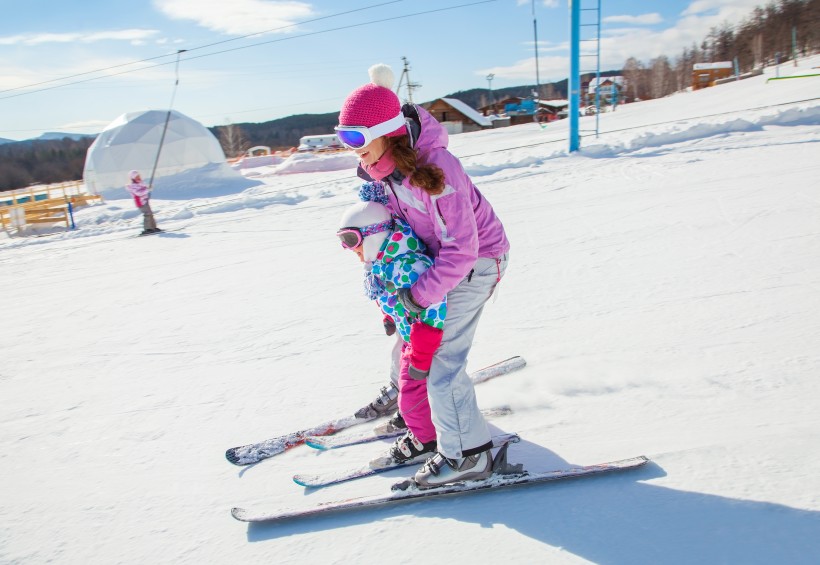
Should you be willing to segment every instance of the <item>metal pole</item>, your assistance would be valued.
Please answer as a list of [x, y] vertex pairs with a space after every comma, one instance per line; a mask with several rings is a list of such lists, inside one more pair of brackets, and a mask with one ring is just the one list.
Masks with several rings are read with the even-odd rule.
[[576, 152], [580, 146], [579, 123], [580, 99], [579, 101], [580, 87], [580, 0], [569, 0], [570, 12], [570, 36], [571, 40], [569, 86], [569, 152]]
[[174, 87], [171, 99], [167, 113], [157, 152], [148, 186], [150, 192], [153, 188], [154, 178], [157, 168], [168, 125], [179, 81], [179, 72], [178, 74], [180, 54], [187, 50], [178, 50], [177, 54], [175, 70], [176, 78]]
[[534, 39], [535, 44], [534, 46], [535, 56], [536, 78], [536, 96], [540, 98], [540, 76], [539, 65], [538, 50], [537, 27], [537, 23], [535, 15], [535, 0], [532, 0], [532, 13], [533, 17]]
[[491, 83], [494, 77], [494, 73], [489, 73], [486, 78], [488, 82], [488, 87], [490, 99], [490, 103], [493, 109], [493, 114], [497, 114], [493, 93], [491, 86]]
[[601, 84], [600, 65], [600, 51], [601, 45], [600, 41], [601, 19], [601, 0], [598, 0], [597, 9], [597, 32], [596, 43], [597, 47], [596, 52], [596, 79], [598, 87], [596, 90], [596, 107], [595, 126], [596, 140], [599, 136], [599, 127], [601, 106], [600, 103], [600, 88]]

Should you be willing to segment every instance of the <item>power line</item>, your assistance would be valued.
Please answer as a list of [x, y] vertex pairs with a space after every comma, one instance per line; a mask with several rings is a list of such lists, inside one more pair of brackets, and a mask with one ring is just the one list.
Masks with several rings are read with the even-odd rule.
[[[252, 33], [237, 37], [223, 40], [200, 46], [187, 49], [185, 51], [194, 51], [230, 42], [249, 38], [255, 36], [283, 30], [285, 29], [353, 13], [387, 5], [403, 1], [404, 0], [391, 0], [391, 1], [356, 9], [307, 20], [297, 23]], [[91, 74], [98, 73], [126, 66], [149, 62], [167, 57], [176, 56], [178, 52], [174, 52], [144, 59], [110, 66], [98, 69], [75, 74], [23, 86], [0, 90], [0, 94], [2, 93], [26, 89], [36, 86], [53, 83]], [[144, 69], [134, 69], [134, 71], [142, 70]]]
[[[249, 45], [222, 50], [186, 58], [183, 60], [188, 61], [260, 46], [338, 31], [423, 15], [435, 13], [499, 1], [497, 0], [480, 0], [480, 1], [397, 16], [348, 25], [339, 27], [256, 43]], [[128, 74], [168, 65], [175, 64], [175, 60], [144, 67], [137, 69], [133, 69], [105, 75], [33, 90], [1, 97], [1, 101], [7, 99], [83, 83], [119, 75]], [[82, 75], [102, 71], [90, 71]], [[208, 46], [203, 46], [195, 49], [200, 49]], [[220, 43], [232, 40], [226, 40]]]

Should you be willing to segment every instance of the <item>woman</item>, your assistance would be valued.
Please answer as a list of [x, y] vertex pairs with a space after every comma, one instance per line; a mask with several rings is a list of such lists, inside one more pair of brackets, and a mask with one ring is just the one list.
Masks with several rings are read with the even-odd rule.
[[448, 309], [442, 342], [433, 359], [427, 382], [432, 421], [437, 431], [437, 452], [413, 477], [420, 487], [427, 488], [456, 481], [485, 478], [492, 473], [491, 436], [478, 407], [474, 389], [466, 371], [467, 358], [483, 307], [506, 270], [509, 245], [503, 226], [490, 204], [476, 188], [456, 157], [447, 150], [448, 137], [445, 129], [423, 108], [408, 104], [403, 107], [391, 88], [394, 76], [389, 66], [377, 65], [368, 70], [372, 81], [349, 94], [341, 110], [337, 134], [343, 143], [355, 151], [360, 161], [359, 173], [364, 179], [381, 181], [385, 184], [389, 210], [409, 224], [427, 246], [434, 262], [412, 287], [399, 290], [399, 300], [408, 311], [419, 312], [446, 297]]

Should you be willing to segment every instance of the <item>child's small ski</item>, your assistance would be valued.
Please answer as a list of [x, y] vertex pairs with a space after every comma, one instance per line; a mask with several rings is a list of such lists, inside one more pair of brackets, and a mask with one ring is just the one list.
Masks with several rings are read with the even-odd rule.
[[[388, 424], [378, 426], [373, 430], [355, 434], [324, 436], [310, 436], [306, 438], [305, 444], [315, 449], [322, 450], [330, 450], [399, 437], [406, 433], [407, 428], [396, 429]], [[497, 408], [482, 409], [481, 412], [486, 419], [508, 415], [512, 413], [512, 409], [508, 406], [495, 407]]]
[[468, 494], [481, 491], [488, 491], [518, 486], [532, 485], [566, 479], [586, 477], [640, 468], [650, 460], [645, 455], [622, 460], [554, 471], [535, 473], [522, 472], [518, 473], [499, 473], [480, 481], [469, 481], [428, 489], [420, 489], [410, 480], [393, 485], [391, 493], [330, 502], [309, 508], [276, 510], [268, 512], [260, 512], [234, 507], [231, 512], [235, 519], [247, 522], [282, 522], [295, 519], [321, 516], [327, 514], [354, 510], [369, 509], [405, 502], [447, 495], [452, 496]]
[[[272, 438], [256, 443], [231, 448], [226, 451], [226, 457], [230, 463], [241, 466], [253, 464], [284, 452], [289, 449], [304, 443], [307, 437], [331, 435], [341, 430], [376, 419], [356, 417], [352, 415], [329, 421], [313, 427]], [[526, 365], [526, 361], [520, 356], [515, 356], [475, 372], [470, 376], [473, 383], [478, 384], [519, 369]], [[357, 413], [363, 413], [363, 408]]]
[[[385, 472], [390, 470], [413, 465], [419, 466], [433, 454], [428, 453], [417, 458], [403, 462], [398, 462], [388, 455], [377, 459], [356, 469], [318, 474], [298, 474], [293, 477], [294, 482], [302, 486], [311, 488], [324, 487]], [[519, 441], [519, 437], [515, 434], [503, 434], [492, 438], [494, 449]]]

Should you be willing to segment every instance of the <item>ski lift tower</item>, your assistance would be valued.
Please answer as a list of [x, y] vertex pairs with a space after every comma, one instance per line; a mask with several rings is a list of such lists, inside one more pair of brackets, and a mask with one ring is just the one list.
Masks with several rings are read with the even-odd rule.
[[[590, 4], [595, 3], [595, 7], [582, 7], [583, 0], [569, 0], [570, 10], [570, 45], [569, 108], [569, 152], [576, 152], [580, 147], [580, 134], [579, 123], [581, 88], [581, 76], [582, 72], [580, 63], [582, 57], [590, 57], [595, 59], [595, 69], [582, 71], [586, 73], [595, 73], [596, 79], [596, 101], [595, 136], [599, 135], [600, 91], [600, 41], [601, 19], [601, 0], [586, 0]], [[581, 18], [582, 12], [594, 13], [595, 23], [582, 23]], [[586, 27], [593, 27], [596, 31], [594, 36], [582, 38], [581, 30]], [[581, 42], [594, 44], [593, 50], [581, 51]]]
[[403, 70], [395, 93], [398, 95], [403, 85], [405, 85], [407, 90], [407, 96], [405, 100], [406, 102], [413, 103], [413, 91], [421, 87], [421, 84], [412, 82], [409, 75], [410, 68], [409, 63], [406, 57], [401, 57], [404, 64]]

